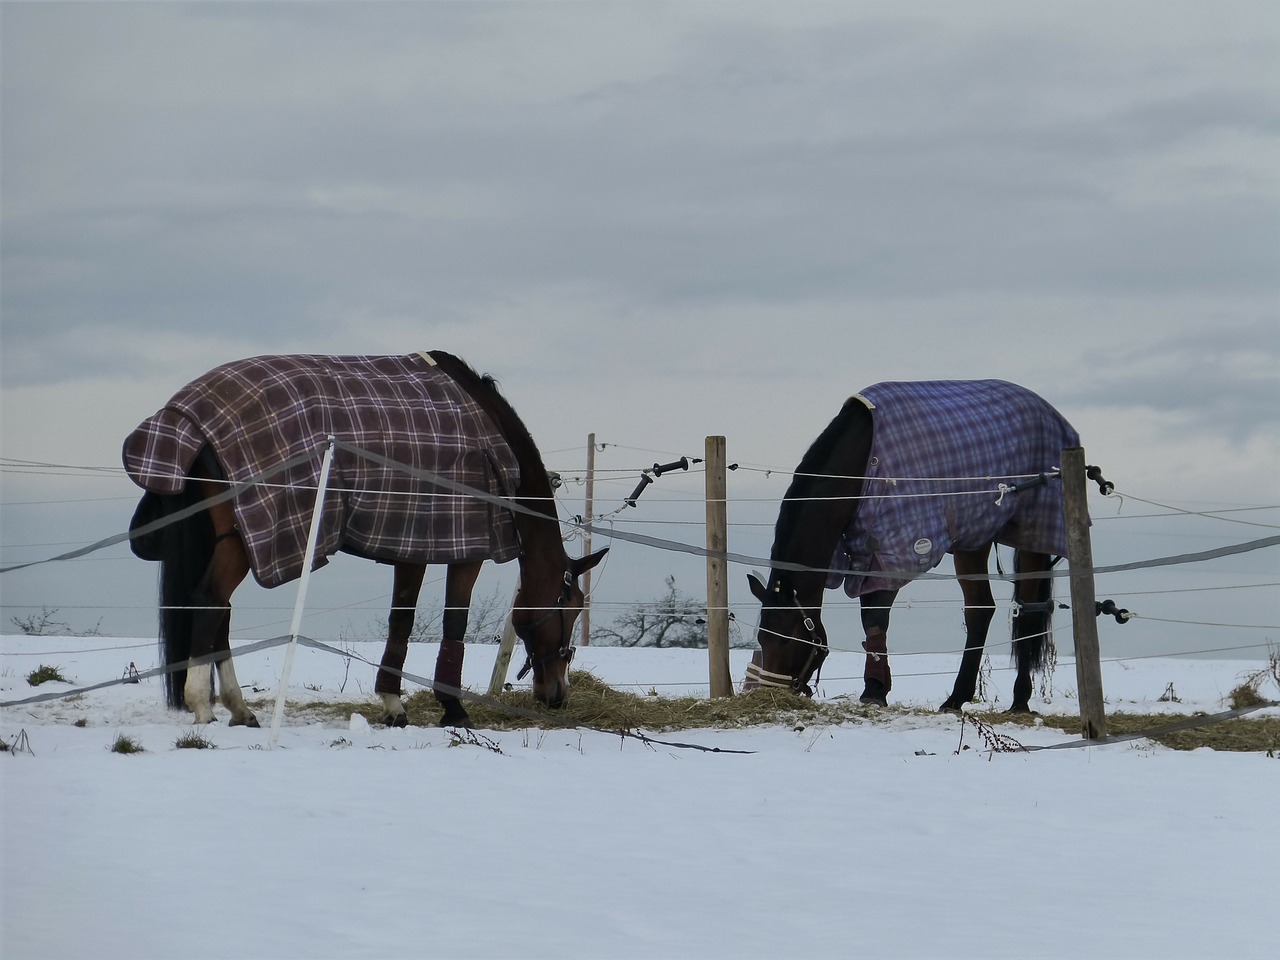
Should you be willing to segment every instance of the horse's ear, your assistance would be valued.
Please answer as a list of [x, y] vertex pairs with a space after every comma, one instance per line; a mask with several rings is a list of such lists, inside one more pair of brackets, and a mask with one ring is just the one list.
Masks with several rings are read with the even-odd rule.
[[580, 558], [571, 558], [569, 562], [569, 572], [575, 579], [583, 573], [594, 568], [604, 557], [607, 553], [609, 548], [606, 547], [587, 556]]
[[748, 574], [747, 577], [750, 589], [752, 593], [760, 602], [764, 603], [767, 599], [767, 590], [765, 584], [754, 574]]

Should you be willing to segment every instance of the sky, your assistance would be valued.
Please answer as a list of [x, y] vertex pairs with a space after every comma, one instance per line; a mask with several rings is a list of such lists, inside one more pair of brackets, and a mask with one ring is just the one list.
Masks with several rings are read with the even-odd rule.
[[[123, 531], [139, 493], [119, 470], [121, 441], [183, 384], [221, 362], [262, 353], [397, 353], [446, 348], [496, 376], [553, 467], [566, 475], [561, 514], [581, 514], [588, 434], [597, 437], [597, 513], [617, 511], [646, 466], [701, 452], [709, 434], [728, 438], [731, 551], [766, 558], [788, 472], [848, 395], [877, 380], [1000, 377], [1039, 391], [1078, 428], [1088, 455], [1129, 499], [1093, 503], [1095, 563], [1126, 563], [1272, 536], [1280, 522], [1280, 11], [1273, 3], [918, 3], [530, 3], [344, 4], [0, 4], [0, 539], [5, 564], [51, 556]], [[1164, 653], [1268, 642], [1280, 620], [1277, 549], [1101, 582], [1098, 591], [1151, 618], [1101, 642]], [[74, 629], [143, 635], [154, 630], [155, 571], [122, 548], [3, 575], [3, 623], [49, 608]], [[663, 594], [668, 574], [689, 595], [706, 595], [699, 559], [620, 543], [596, 578], [597, 620]], [[372, 630], [390, 591], [389, 570], [342, 557], [315, 584], [314, 608], [343, 608], [307, 627], [321, 636]], [[681, 542], [701, 543], [703, 477], [666, 474], [612, 523]], [[958, 589], [916, 584], [889, 643], [948, 650], [957, 638]], [[237, 597], [239, 636], [259, 636], [287, 623], [294, 592], [245, 586]], [[742, 568], [731, 569], [731, 602], [746, 634], [755, 617]], [[488, 570], [478, 589], [507, 597], [515, 570]], [[832, 642], [852, 647], [852, 610], [845, 605]], [[1227, 519], [1180, 515], [1230, 509]]]

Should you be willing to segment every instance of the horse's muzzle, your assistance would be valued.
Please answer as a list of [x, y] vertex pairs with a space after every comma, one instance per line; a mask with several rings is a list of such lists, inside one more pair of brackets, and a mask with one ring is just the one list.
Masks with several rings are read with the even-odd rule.
[[558, 709], [564, 704], [569, 692], [569, 682], [567, 676], [558, 675], [562, 672], [567, 673], [562, 667], [560, 670], [552, 669], [545, 671], [543, 679], [539, 682], [536, 678], [532, 688], [535, 698], [553, 709]]

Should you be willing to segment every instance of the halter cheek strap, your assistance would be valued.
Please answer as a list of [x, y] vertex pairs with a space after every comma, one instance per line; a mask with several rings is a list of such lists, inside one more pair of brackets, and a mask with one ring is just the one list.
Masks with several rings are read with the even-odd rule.
[[[533, 668], [558, 660], [563, 660], [568, 664], [572, 662], [576, 649], [571, 642], [567, 642], [554, 652], [535, 657], [527, 652], [525, 663], [517, 674], [517, 681], [523, 680]], [[565, 635], [565, 607], [572, 593], [573, 575], [566, 570], [562, 591], [553, 608], [548, 610], [529, 627], [530, 634], [558, 612], [561, 620], [561, 637]]]

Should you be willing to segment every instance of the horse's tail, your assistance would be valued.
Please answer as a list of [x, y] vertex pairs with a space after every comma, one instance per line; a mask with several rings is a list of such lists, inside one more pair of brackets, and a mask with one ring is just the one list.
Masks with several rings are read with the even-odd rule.
[[[159, 561], [159, 648], [162, 667], [185, 661], [190, 655], [195, 608], [191, 606], [194, 594], [207, 570], [214, 546], [214, 529], [207, 512], [200, 511], [132, 541], [134, 553], [145, 559]], [[145, 494], [134, 515], [131, 528], [169, 516], [203, 499], [195, 483], [189, 482], [182, 492], [171, 495]], [[164, 674], [166, 701], [169, 707], [179, 710], [185, 706], [186, 668]]]
[[[1012, 656], [1021, 673], [1024, 667], [1032, 672], [1040, 671], [1051, 659], [1054, 650], [1051, 632], [1054, 577], [1046, 576], [1021, 581], [1017, 592], [1020, 602], [1019, 614], [1014, 618]], [[1042, 554], [1033, 554], [1030, 559], [1020, 551], [1015, 554], [1015, 572], [1050, 571], [1054, 561]]]

